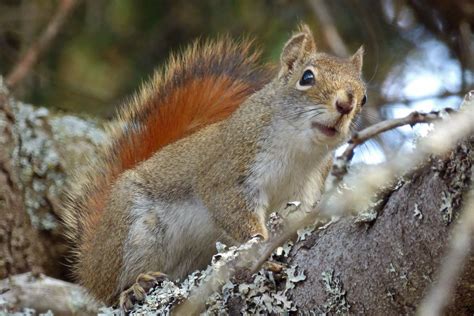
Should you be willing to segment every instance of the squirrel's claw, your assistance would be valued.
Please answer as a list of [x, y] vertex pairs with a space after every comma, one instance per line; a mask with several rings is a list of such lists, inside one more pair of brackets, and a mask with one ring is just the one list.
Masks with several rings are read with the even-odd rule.
[[286, 264], [268, 260], [268, 261], [265, 262], [262, 267], [265, 269], [270, 271], [274, 273], [281, 273], [283, 269], [287, 268], [287, 266]]
[[136, 280], [136, 284], [140, 285], [147, 292], [152, 288], [157, 285], [159, 285], [164, 281], [168, 279], [168, 277], [166, 274], [159, 272], [148, 272], [139, 275]]
[[143, 301], [146, 295], [145, 291], [142, 287], [135, 283], [131, 287], [124, 291], [120, 294], [119, 303], [121, 309], [125, 312], [127, 312], [131, 310], [136, 302], [138, 302]]
[[149, 290], [158, 285], [160, 285], [163, 281], [168, 279], [167, 275], [160, 272], [149, 272], [147, 273], [143, 273], [138, 276], [135, 283], [131, 287], [124, 291], [120, 294], [119, 303], [122, 310], [126, 312], [131, 310], [136, 302], [143, 302]]

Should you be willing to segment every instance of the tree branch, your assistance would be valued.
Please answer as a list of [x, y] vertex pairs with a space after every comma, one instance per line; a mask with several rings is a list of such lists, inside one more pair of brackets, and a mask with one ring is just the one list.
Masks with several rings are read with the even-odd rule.
[[468, 91], [461, 89], [461, 90], [453, 92], [449, 91], [446, 90], [442, 92], [437, 94], [418, 97], [404, 98], [395, 98], [389, 99], [381, 98], [378, 103], [382, 104], [383, 105], [401, 103], [406, 104], [410, 104], [421, 101], [433, 99], [437, 99], [446, 98], [450, 97], [455, 96], [461, 97], [467, 93], [468, 93]]
[[402, 118], [386, 120], [370, 126], [359, 132], [355, 132], [348, 142], [348, 146], [341, 155], [337, 157], [331, 172], [332, 177], [331, 178], [330, 187], [335, 187], [347, 172], [348, 166], [353, 157], [355, 148], [360, 145], [384, 132], [406, 125], [413, 126], [420, 123], [430, 123], [438, 120], [448, 114], [453, 112], [453, 110], [449, 108], [439, 111], [434, 111], [427, 113], [413, 112]]
[[63, 25], [69, 15], [77, 4], [79, 0], [61, 0], [59, 5], [55, 13], [52, 17], [46, 28], [37, 40], [31, 46], [6, 77], [5, 81], [7, 86], [11, 89], [14, 89], [26, 76], [37, 62], [42, 53], [49, 47]]
[[55, 314], [62, 315], [91, 315], [97, 313], [99, 305], [89, 297], [81, 286], [42, 275], [34, 275], [31, 273], [25, 273], [12, 276], [6, 279], [0, 281], [0, 313], [5, 311], [20, 310], [24, 307], [32, 308], [38, 313], [44, 313], [50, 310]]
[[348, 50], [338, 31], [334, 21], [326, 5], [323, 0], [307, 0], [308, 3], [312, 9], [321, 25], [327, 43], [331, 49], [333, 53], [339, 56], [343, 57], [347, 57], [349, 54]]

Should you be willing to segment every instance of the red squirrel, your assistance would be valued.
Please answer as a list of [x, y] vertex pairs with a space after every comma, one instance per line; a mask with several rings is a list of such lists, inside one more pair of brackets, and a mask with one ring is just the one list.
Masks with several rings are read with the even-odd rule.
[[164, 278], [181, 279], [194, 270], [204, 268], [216, 251], [214, 243], [239, 244], [255, 236], [267, 239], [266, 219], [269, 214], [284, 207], [288, 201], [300, 200], [302, 210], [309, 210], [317, 200], [326, 178], [335, 148], [347, 139], [353, 121], [366, 101], [366, 88], [361, 75], [363, 52], [362, 47], [350, 58], [338, 58], [318, 51], [312, 33], [306, 25], [302, 25], [284, 45], [278, 69], [261, 65], [259, 55], [249, 41], [234, 42], [228, 38], [196, 43], [181, 54], [172, 55], [165, 68], [154, 75], [119, 114], [118, 119], [110, 128], [110, 142], [95, 162], [91, 162], [90, 171], [77, 176], [67, 204], [65, 220], [74, 248], [74, 272], [79, 282], [96, 298], [108, 304], [114, 304], [120, 296], [121, 306], [128, 309], [135, 300], [142, 300], [149, 288]]

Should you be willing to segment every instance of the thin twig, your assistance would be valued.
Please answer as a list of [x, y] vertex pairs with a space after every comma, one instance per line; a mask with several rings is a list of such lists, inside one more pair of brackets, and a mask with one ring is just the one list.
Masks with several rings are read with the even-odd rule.
[[334, 21], [326, 5], [323, 0], [308, 0], [308, 3], [312, 9], [321, 25], [323, 33], [326, 39], [327, 44], [329, 45], [333, 53], [339, 56], [343, 57], [347, 57], [349, 54], [348, 50], [338, 31]]
[[[402, 118], [386, 120], [370, 126], [359, 132], [355, 132], [349, 141], [347, 147], [341, 155], [337, 157], [332, 169], [331, 173], [333, 181], [340, 181], [347, 172], [348, 165], [353, 157], [355, 148], [360, 145], [384, 132], [406, 125], [413, 126], [420, 123], [430, 123], [440, 119], [444, 114], [453, 112], [453, 110], [448, 108], [441, 111], [434, 111], [427, 113], [413, 112]], [[335, 187], [336, 183], [332, 183], [331, 186]]]
[[410, 104], [426, 100], [434, 99], [449, 98], [447, 97], [457, 96], [461, 97], [467, 93], [468, 91], [461, 89], [461, 90], [453, 92], [445, 90], [445, 91], [436, 94], [423, 96], [419, 97], [401, 98], [396, 98], [388, 99], [382, 98], [378, 103], [382, 104], [383, 105], [400, 103], [405, 104]]
[[463, 63], [461, 58], [461, 64], [467, 69], [462, 69], [461, 77], [462, 81], [461, 86], [464, 90], [469, 83], [467, 75], [467, 70], [474, 71], [474, 51], [472, 43], [472, 33], [470, 24], [464, 20], [459, 23], [459, 44], [460, 54], [463, 58], [465, 62]]
[[77, 4], [79, 0], [61, 0], [55, 14], [53, 15], [46, 28], [37, 40], [32, 44], [28, 50], [13, 68], [7, 76], [5, 80], [6, 84], [10, 89], [14, 89], [26, 76], [37, 62], [40, 56], [50, 45], [63, 25], [69, 15]]

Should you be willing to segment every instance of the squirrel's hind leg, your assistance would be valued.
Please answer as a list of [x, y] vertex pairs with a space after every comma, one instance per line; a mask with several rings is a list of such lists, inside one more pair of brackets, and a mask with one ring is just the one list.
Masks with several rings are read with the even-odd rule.
[[120, 295], [119, 302], [120, 308], [126, 312], [132, 309], [133, 305], [138, 302], [143, 302], [147, 294], [150, 290], [156, 286], [161, 286], [162, 282], [168, 279], [167, 275], [160, 272], [146, 272], [148, 273], [143, 273], [138, 276], [135, 283], [131, 287], [124, 291]]

